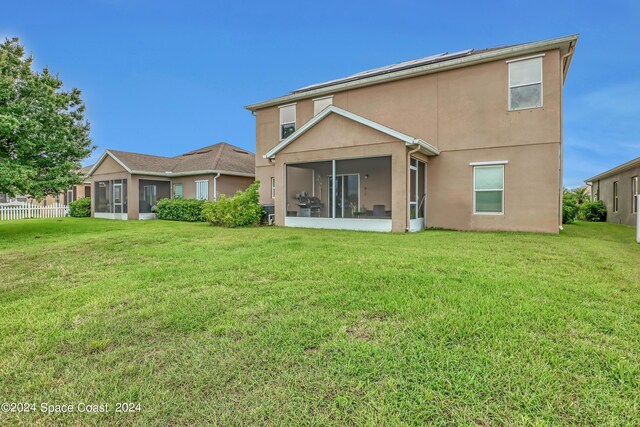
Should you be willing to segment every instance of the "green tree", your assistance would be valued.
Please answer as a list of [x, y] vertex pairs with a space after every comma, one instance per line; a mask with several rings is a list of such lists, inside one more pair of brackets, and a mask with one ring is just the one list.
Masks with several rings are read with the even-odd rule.
[[590, 200], [588, 192], [586, 187], [578, 187], [580, 188], [576, 188], [571, 192], [577, 204], [580, 205]]
[[25, 56], [25, 50], [16, 37], [0, 43], [0, 192], [11, 195], [28, 194], [39, 199], [45, 195], [58, 193], [83, 180], [77, 171], [80, 167], [80, 161], [88, 156], [94, 148], [89, 136], [90, 125], [84, 118], [85, 107], [78, 89], [63, 90], [63, 82], [45, 67], [41, 72], [32, 70], [33, 56]]

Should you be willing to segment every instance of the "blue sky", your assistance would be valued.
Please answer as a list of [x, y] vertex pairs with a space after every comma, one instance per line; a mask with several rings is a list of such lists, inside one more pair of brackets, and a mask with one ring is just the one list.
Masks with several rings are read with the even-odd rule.
[[47, 65], [61, 76], [66, 85], [82, 89], [96, 149], [94, 160], [106, 147], [169, 156], [223, 140], [254, 151], [254, 118], [242, 106], [284, 94], [301, 86], [343, 76], [366, 69], [441, 52], [525, 42], [577, 33], [581, 35], [565, 89], [565, 185], [576, 186], [592, 175], [640, 155], [640, 55], [636, 52], [640, 39], [640, 1], [599, 2], [577, 1], [412, 2], [342, 1], [304, 2], [248, 1], [211, 2], [126, 0], [88, 0], [80, 1], [23, 1], [3, 4], [0, 19], [0, 36], [18, 36], [35, 57], [38, 68]]

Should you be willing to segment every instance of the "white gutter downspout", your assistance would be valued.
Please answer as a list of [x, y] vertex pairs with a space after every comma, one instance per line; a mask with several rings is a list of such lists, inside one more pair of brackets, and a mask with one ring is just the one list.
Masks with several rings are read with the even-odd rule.
[[406, 183], [406, 196], [407, 196], [405, 205], [406, 209], [405, 222], [406, 227], [406, 231], [409, 232], [410, 230], [410, 211], [409, 207], [410, 199], [410, 176], [411, 178], [410, 169], [411, 155], [419, 151], [421, 147], [420, 147], [419, 143], [416, 148], [412, 150], [407, 153], [407, 160], [405, 170], [407, 174]]
[[217, 180], [220, 176], [221, 174], [219, 173], [214, 177], [213, 182], [213, 191], [214, 201], [217, 201]]

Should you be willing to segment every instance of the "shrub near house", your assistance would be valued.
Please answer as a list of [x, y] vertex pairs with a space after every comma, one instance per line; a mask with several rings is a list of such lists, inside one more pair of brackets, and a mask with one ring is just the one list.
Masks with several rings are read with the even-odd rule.
[[74, 217], [91, 217], [91, 198], [85, 197], [69, 203], [69, 216]]
[[217, 225], [232, 228], [253, 225], [257, 225], [260, 221], [264, 213], [264, 209], [259, 203], [259, 192], [260, 182], [257, 181], [252, 184], [244, 191], [238, 191], [233, 197], [228, 198], [223, 195], [220, 196], [219, 200], [204, 207], [203, 212], [204, 217], [213, 225]]
[[606, 221], [607, 213], [606, 207], [602, 201], [594, 201], [592, 202], [586, 202], [580, 206], [579, 215], [580, 219], [592, 222], [602, 222]]
[[174, 199], [160, 199], [157, 203], [155, 208], [157, 219], [167, 220], [193, 222], [202, 222], [206, 221], [203, 215], [203, 208], [207, 202], [205, 200], [187, 199], [178, 198]]

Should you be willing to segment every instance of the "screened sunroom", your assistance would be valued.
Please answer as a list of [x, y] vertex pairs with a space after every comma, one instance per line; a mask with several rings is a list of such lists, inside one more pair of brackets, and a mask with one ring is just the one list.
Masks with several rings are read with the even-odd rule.
[[128, 219], [128, 211], [127, 196], [128, 192], [127, 185], [127, 179], [116, 179], [114, 180], [106, 180], [94, 182], [95, 201], [94, 214], [95, 218], [118, 219]]
[[392, 183], [391, 156], [333, 160], [287, 164], [285, 168], [285, 225], [290, 226], [366, 230], [391, 231], [392, 223]]

